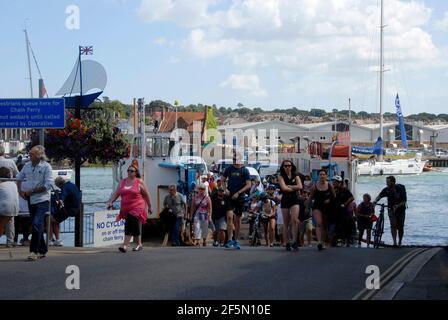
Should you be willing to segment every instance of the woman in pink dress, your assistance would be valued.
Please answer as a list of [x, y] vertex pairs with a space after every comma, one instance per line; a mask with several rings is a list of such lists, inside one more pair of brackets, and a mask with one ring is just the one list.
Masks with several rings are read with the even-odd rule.
[[139, 251], [143, 249], [141, 241], [141, 231], [142, 225], [146, 223], [147, 217], [147, 210], [151, 215], [152, 209], [149, 192], [144, 182], [136, 176], [140, 176], [138, 168], [134, 163], [127, 169], [128, 177], [121, 181], [116, 191], [114, 192], [107, 205], [109, 210], [118, 197], [121, 197], [121, 205], [120, 212], [116, 219], [117, 222], [125, 218], [125, 236], [123, 245], [119, 249], [120, 252], [125, 253], [130, 243], [132, 237], [134, 237], [134, 241], [137, 240], [137, 245], [132, 251]]

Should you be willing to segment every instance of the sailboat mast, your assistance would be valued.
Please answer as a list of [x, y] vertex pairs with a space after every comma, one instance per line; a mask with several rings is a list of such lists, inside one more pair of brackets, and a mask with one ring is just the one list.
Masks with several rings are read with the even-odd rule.
[[26, 43], [27, 55], [28, 68], [30, 87], [30, 97], [33, 98], [33, 93], [32, 76], [31, 67], [30, 58], [29, 41], [27, 31], [27, 29], [24, 29]]
[[384, 19], [383, 0], [381, 0], [381, 24], [380, 29], [381, 27], [380, 38], [380, 136], [382, 140], [383, 138], [383, 98], [384, 76], [384, 26], [385, 28], [383, 21]]

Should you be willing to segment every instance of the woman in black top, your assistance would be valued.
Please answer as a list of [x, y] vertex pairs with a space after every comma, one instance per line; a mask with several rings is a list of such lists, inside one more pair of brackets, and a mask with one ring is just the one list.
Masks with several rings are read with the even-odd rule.
[[324, 235], [326, 235], [328, 218], [332, 210], [331, 206], [332, 202], [336, 197], [336, 195], [332, 185], [328, 183], [327, 178], [327, 172], [323, 169], [319, 171], [319, 180], [312, 188], [310, 197], [310, 201], [315, 200], [312, 207], [313, 211], [313, 215], [316, 223], [316, 233], [318, 241], [318, 245], [317, 247], [319, 251], [323, 249], [323, 243]]
[[283, 232], [283, 236], [286, 242], [286, 250], [291, 251], [291, 246], [288, 234], [289, 227], [292, 227], [292, 234], [293, 242], [292, 247], [294, 250], [298, 250], [298, 245], [297, 243], [298, 239], [299, 213], [300, 209], [299, 204], [298, 193], [302, 188], [302, 184], [295, 165], [290, 160], [284, 160], [280, 168], [280, 175], [278, 179], [280, 187], [282, 193], [281, 206], [284, 224]]

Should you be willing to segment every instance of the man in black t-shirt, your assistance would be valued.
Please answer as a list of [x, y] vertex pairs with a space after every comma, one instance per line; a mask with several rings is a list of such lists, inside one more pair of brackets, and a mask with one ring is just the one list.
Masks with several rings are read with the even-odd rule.
[[[233, 165], [227, 168], [222, 175], [223, 181], [227, 186], [228, 207], [227, 210], [227, 224], [228, 240], [225, 246], [227, 248], [234, 247], [239, 250], [240, 246], [239, 240], [240, 234], [241, 219], [243, 211], [244, 201], [244, 194], [251, 189], [251, 182], [249, 170], [241, 164], [241, 159], [239, 159], [235, 156], [233, 160]], [[235, 230], [235, 241], [232, 241], [232, 234]]]
[[[392, 236], [394, 244], [394, 247], [401, 247], [404, 230], [405, 214], [407, 199], [407, 195], [405, 186], [400, 184], [396, 184], [396, 180], [394, 176], [388, 176], [386, 180], [387, 187], [383, 189], [374, 201], [374, 205], [382, 198], [387, 197], [388, 201], [389, 215]], [[397, 244], [397, 230], [399, 239]]]

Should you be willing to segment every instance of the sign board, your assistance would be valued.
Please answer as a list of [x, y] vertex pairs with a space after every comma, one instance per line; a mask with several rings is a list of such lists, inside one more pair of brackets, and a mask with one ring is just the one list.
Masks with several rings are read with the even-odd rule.
[[94, 247], [104, 247], [118, 244], [122, 244], [124, 240], [124, 225], [125, 221], [123, 220], [117, 222], [116, 218], [120, 212], [117, 210], [110, 210], [106, 211], [94, 212], [93, 226], [94, 232]]
[[45, 98], [43, 99], [0, 99], [0, 128], [27, 129], [61, 129], [65, 127], [65, 99]]

